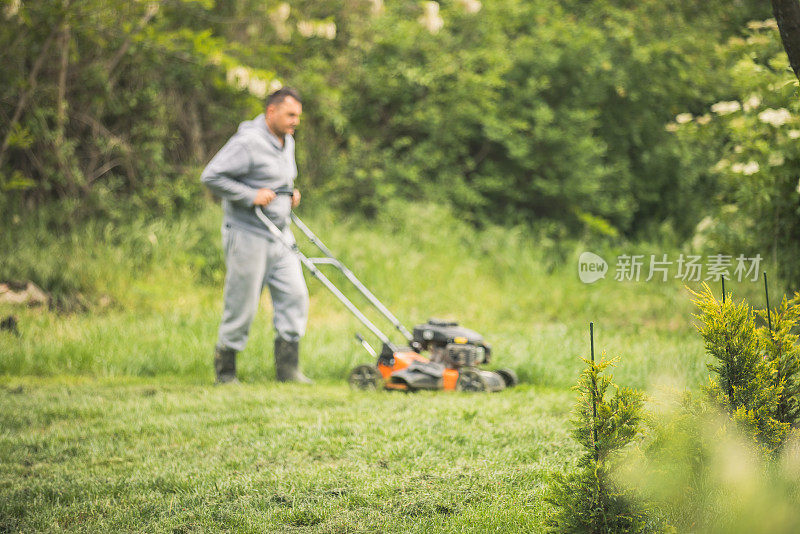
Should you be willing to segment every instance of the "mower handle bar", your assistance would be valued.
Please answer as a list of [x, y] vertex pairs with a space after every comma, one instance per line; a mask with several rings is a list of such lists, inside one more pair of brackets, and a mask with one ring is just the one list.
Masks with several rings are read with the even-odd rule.
[[322, 264], [329, 264], [334, 266], [342, 272], [346, 277], [377, 310], [381, 312], [406, 339], [409, 343], [413, 341], [413, 336], [391, 312], [355, 275], [351, 270], [344, 265], [341, 261], [334, 257], [332, 253], [302, 221], [296, 214], [292, 212], [291, 219], [300, 230], [304, 233], [311, 243], [315, 245], [327, 258], [312, 258], [311, 262]]
[[342, 302], [349, 311], [358, 319], [377, 337], [385, 344], [391, 346], [391, 340], [376, 326], [317, 268], [316, 264], [328, 264], [333, 265], [339, 269], [373, 305], [377, 307], [411, 342], [412, 336], [399, 322], [361, 282], [357, 279], [353, 273], [332, 255], [300, 219], [292, 212], [292, 219], [301, 230], [328, 258], [308, 258], [300, 250], [296, 243], [289, 242], [275, 224], [266, 216], [261, 208], [257, 206], [254, 209], [256, 215], [267, 228], [271, 234], [285, 246], [297, 255], [301, 262], [311, 273], [317, 279]]

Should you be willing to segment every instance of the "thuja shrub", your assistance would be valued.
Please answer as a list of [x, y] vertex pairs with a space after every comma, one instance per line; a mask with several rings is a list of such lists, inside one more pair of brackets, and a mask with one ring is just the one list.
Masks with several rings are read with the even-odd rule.
[[[574, 436], [583, 448], [577, 471], [568, 475], [554, 474], [545, 498], [556, 510], [546, 521], [551, 532], [610, 533], [651, 531], [644, 507], [638, 503], [630, 491], [623, 489], [614, 479], [616, 453], [638, 438], [642, 432], [642, 419], [643, 395], [636, 390], [615, 386], [606, 371], [615, 361], [601, 361], [597, 363], [586, 360], [587, 365], [575, 387], [578, 392], [578, 400], [574, 412]], [[611, 395], [610, 388], [616, 390]]]
[[771, 311], [768, 315], [766, 311], [759, 313], [767, 322], [768, 327], [759, 329], [764, 358], [771, 368], [773, 374], [772, 379], [778, 389], [777, 393], [778, 397], [774, 418], [778, 421], [789, 425], [795, 429], [800, 423], [800, 348], [798, 344], [798, 335], [793, 333], [793, 329], [800, 323], [800, 293], [796, 293], [791, 300], [784, 297], [777, 309]]
[[[771, 334], [765, 334], [756, 327], [755, 313], [746, 302], [735, 303], [730, 297], [723, 302], [716, 300], [708, 285], [699, 292], [694, 292], [694, 302], [698, 307], [699, 330], [705, 342], [706, 352], [715, 359], [708, 366], [711, 373], [708, 384], [704, 389], [711, 400], [725, 411], [750, 435], [768, 451], [774, 451], [780, 447], [787, 435], [791, 424], [778, 418], [782, 395], [785, 389], [786, 380], [777, 376], [776, 365], [785, 364], [787, 347], [782, 342], [776, 343], [770, 339]], [[780, 321], [788, 321], [788, 315]]]
[[[646, 439], [639, 448], [629, 450], [615, 475], [647, 507], [664, 532], [731, 533], [768, 532], [772, 533], [797, 532], [800, 516], [796, 510], [800, 457], [796, 430], [793, 438], [791, 428], [798, 426], [800, 391], [800, 351], [797, 334], [792, 334], [800, 321], [800, 295], [785, 299], [775, 310], [756, 312], [745, 302], [735, 302], [729, 294], [723, 303], [715, 298], [707, 285], [694, 294], [700, 333], [711, 358], [709, 382], [701, 395], [681, 393], [649, 414]], [[766, 320], [759, 326], [756, 319], [760, 314]]]

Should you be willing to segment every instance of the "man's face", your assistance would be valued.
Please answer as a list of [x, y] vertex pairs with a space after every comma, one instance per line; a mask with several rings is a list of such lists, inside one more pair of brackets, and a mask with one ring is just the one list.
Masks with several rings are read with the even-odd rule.
[[269, 105], [266, 110], [266, 119], [269, 127], [278, 137], [282, 137], [288, 134], [293, 135], [300, 121], [300, 116], [302, 112], [302, 105], [294, 98], [287, 96], [281, 103]]

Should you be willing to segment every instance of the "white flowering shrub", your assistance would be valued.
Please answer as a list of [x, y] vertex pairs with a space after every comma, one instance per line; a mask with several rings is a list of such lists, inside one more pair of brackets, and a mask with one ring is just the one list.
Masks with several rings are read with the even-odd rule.
[[669, 128], [688, 146], [701, 146], [711, 157], [708, 179], [717, 184], [717, 191], [709, 201], [710, 218], [693, 241], [710, 249], [761, 254], [777, 262], [782, 276], [790, 286], [800, 283], [800, 135], [800, 104], [797, 81], [792, 72], [774, 20], [751, 22], [744, 37], [731, 39], [720, 51], [720, 59], [728, 65], [728, 98], [711, 105], [706, 112], [694, 115], [687, 120], [686, 113], [678, 114]]

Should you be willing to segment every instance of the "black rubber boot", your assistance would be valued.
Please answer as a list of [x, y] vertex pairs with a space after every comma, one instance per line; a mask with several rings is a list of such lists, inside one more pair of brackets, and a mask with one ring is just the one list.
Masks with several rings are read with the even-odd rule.
[[310, 384], [314, 382], [299, 371], [299, 343], [285, 340], [279, 337], [275, 337], [274, 351], [276, 374], [277, 380], [281, 382], [296, 382], [306, 384]]
[[216, 376], [216, 384], [222, 384], [239, 383], [236, 374], [236, 350], [217, 347], [215, 348], [214, 364]]

